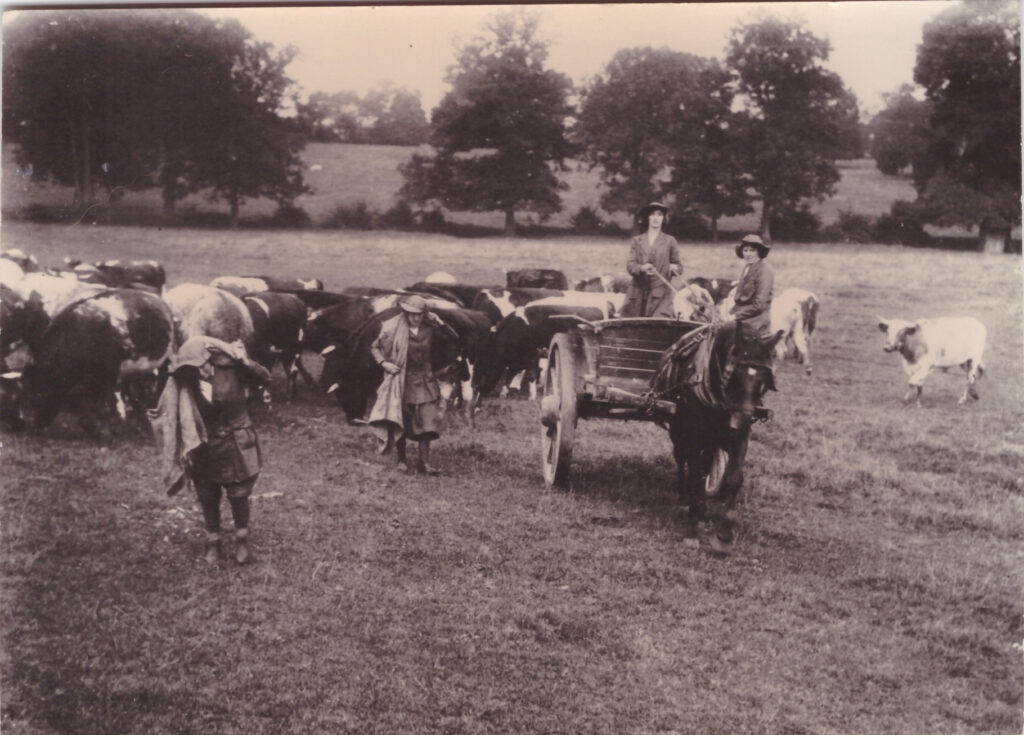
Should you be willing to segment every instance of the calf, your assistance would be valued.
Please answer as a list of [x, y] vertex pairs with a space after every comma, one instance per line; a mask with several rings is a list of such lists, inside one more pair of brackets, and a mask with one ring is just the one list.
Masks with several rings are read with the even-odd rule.
[[511, 287], [548, 288], [560, 290], [569, 290], [569, 284], [566, 276], [562, 271], [553, 269], [533, 268], [505, 270], [506, 280], [506, 286]]
[[[275, 364], [279, 362], [286, 373], [289, 399], [294, 399], [296, 379], [300, 372], [309, 385], [315, 385], [315, 381], [302, 364], [301, 359], [304, 326], [307, 318], [306, 305], [295, 295], [270, 291], [242, 296], [242, 300], [249, 312], [254, 329], [252, 357], [271, 373]], [[269, 384], [265, 389], [264, 399], [269, 403]]]
[[887, 319], [879, 318], [878, 327], [886, 336], [884, 352], [899, 352], [906, 372], [909, 378], [909, 386], [903, 402], [915, 401], [919, 406], [923, 382], [934, 368], [944, 368], [959, 366], [966, 372], [966, 387], [957, 404], [963, 405], [969, 396], [974, 399], [979, 399], [974, 383], [984, 373], [983, 356], [986, 339], [986, 327], [979, 321], [970, 317], [942, 317], [931, 319], [920, 319], [914, 322], [897, 319]]
[[772, 334], [783, 332], [783, 338], [776, 344], [776, 358], [783, 360], [791, 348], [800, 363], [804, 365], [806, 374], [810, 375], [812, 371], [809, 355], [809, 344], [816, 326], [819, 301], [814, 293], [799, 288], [788, 288], [772, 300], [770, 315], [770, 330]]

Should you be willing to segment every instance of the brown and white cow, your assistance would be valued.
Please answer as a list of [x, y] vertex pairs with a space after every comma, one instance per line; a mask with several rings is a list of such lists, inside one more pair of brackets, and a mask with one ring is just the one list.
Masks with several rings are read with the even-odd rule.
[[170, 289], [163, 297], [170, 307], [174, 317], [177, 347], [194, 336], [209, 336], [230, 343], [240, 340], [249, 352], [253, 349], [254, 326], [249, 311], [241, 299], [229, 292], [215, 287], [192, 283], [185, 283]]
[[241, 296], [250, 293], [268, 291], [293, 292], [306, 290], [319, 291], [324, 291], [324, 283], [319, 279], [282, 278], [273, 276], [221, 276], [211, 280], [210, 285], [230, 292], [237, 296]]
[[899, 319], [886, 319], [879, 317], [878, 327], [886, 336], [883, 351], [899, 353], [909, 380], [908, 390], [904, 397], [904, 402], [915, 401], [919, 406], [923, 383], [934, 368], [962, 367], [966, 374], [966, 387], [957, 404], [963, 405], [969, 396], [974, 399], [980, 398], [974, 385], [984, 371], [983, 356], [987, 334], [985, 326], [973, 317], [943, 317], [928, 319], [919, 319], [913, 322]]
[[798, 361], [804, 365], [806, 374], [811, 375], [812, 369], [809, 354], [810, 340], [816, 326], [819, 303], [817, 296], [812, 292], [799, 288], [787, 288], [772, 300], [770, 316], [770, 333], [783, 332], [784, 336], [776, 345], [776, 357], [780, 360], [784, 359], [791, 349]]

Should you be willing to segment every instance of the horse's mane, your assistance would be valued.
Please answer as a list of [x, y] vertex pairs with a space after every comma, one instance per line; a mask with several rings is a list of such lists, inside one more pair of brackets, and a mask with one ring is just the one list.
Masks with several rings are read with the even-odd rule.
[[705, 406], [716, 408], [726, 408], [725, 389], [734, 366], [729, 359], [730, 352], [735, 341], [736, 322], [716, 322], [696, 329], [686, 334], [664, 352], [659, 361], [658, 371], [652, 381], [652, 391], [659, 396], [678, 401], [689, 395]]

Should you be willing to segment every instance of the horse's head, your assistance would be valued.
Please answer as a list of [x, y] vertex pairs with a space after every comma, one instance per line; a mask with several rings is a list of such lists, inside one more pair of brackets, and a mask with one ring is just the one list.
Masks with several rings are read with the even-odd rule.
[[726, 405], [730, 412], [730, 428], [739, 430], [749, 427], [753, 420], [755, 409], [766, 392], [775, 389], [772, 365], [772, 357], [775, 346], [784, 335], [782, 330], [766, 338], [754, 333], [744, 333], [744, 326], [730, 323], [730, 328], [722, 331], [724, 338], [721, 344], [729, 346], [728, 353], [724, 354], [723, 389]]

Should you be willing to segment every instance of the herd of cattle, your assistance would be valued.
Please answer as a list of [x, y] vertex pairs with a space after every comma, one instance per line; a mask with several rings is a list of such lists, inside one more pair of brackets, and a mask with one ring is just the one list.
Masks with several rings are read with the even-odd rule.
[[[361, 420], [381, 374], [368, 349], [384, 321], [397, 313], [397, 299], [413, 291], [426, 299], [443, 335], [431, 359], [442, 374], [445, 395], [463, 402], [470, 417], [478, 400], [517, 381], [533, 388], [546, 349], [559, 323], [552, 315], [572, 315], [589, 321], [616, 318], [623, 307], [628, 278], [604, 275], [571, 284], [560, 270], [528, 269], [506, 272], [506, 285], [467, 285], [442, 272], [402, 289], [351, 287], [331, 292], [318, 280], [223, 276], [207, 284], [187, 283], [167, 289], [164, 268], [155, 261], [71, 263], [45, 269], [22, 251], [8, 250], [0, 258], [0, 297], [3, 370], [0, 421], [11, 428], [48, 426], [62, 409], [73, 411], [90, 433], [116, 412], [142, 421], [155, 400], [175, 348], [194, 335], [209, 335], [228, 342], [241, 341], [253, 358], [271, 370], [279, 363], [287, 374], [289, 396], [294, 395], [297, 377], [336, 397], [351, 422]], [[791, 288], [777, 295], [772, 304], [772, 331], [786, 334], [778, 347], [780, 359], [790, 350], [810, 373], [809, 343], [817, 322], [818, 298], [808, 290]], [[889, 337], [886, 349], [899, 350], [918, 395], [924, 375], [943, 361], [921, 341], [948, 339], [949, 324], [927, 326], [880, 320]], [[693, 278], [678, 283], [674, 303], [677, 318], [700, 323], [728, 319], [733, 280]], [[984, 326], [955, 323], [963, 349], [948, 350], [968, 371], [968, 394], [977, 397], [972, 384], [983, 368]], [[309, 350], [324, 357], [319, 382], [303, 366], [302, 355]]]

